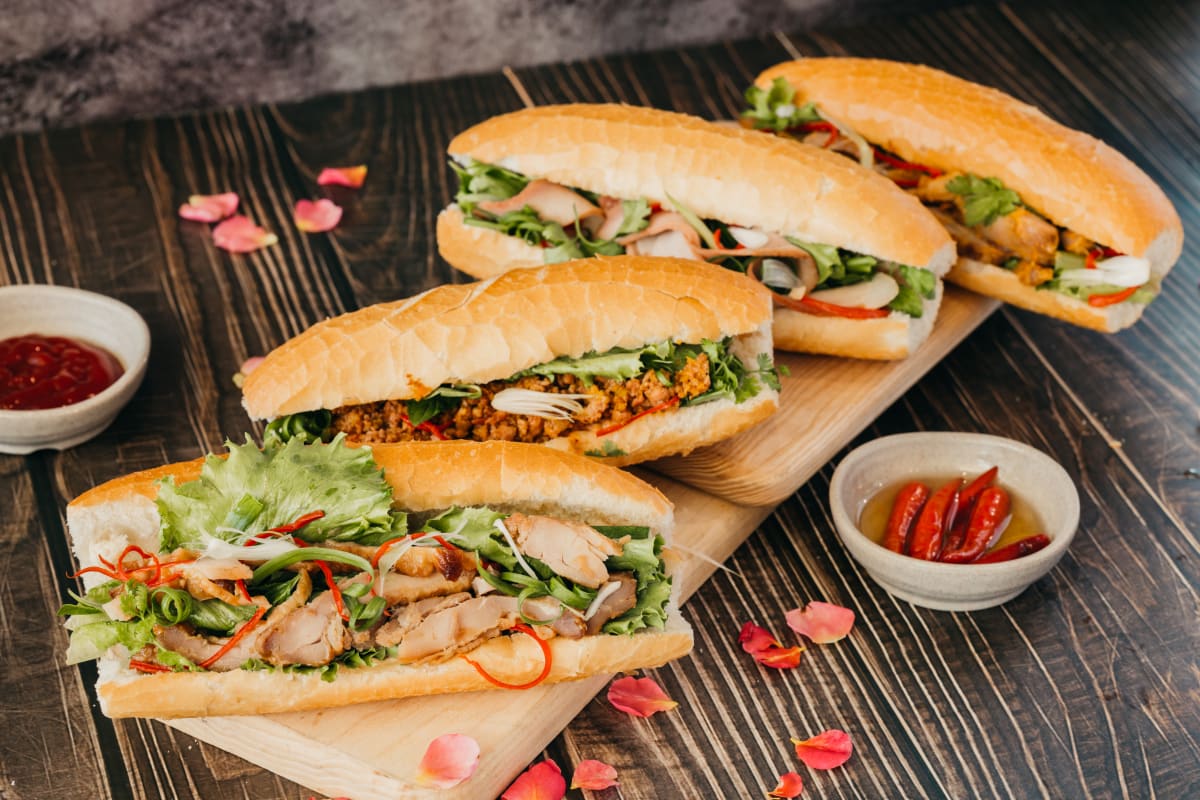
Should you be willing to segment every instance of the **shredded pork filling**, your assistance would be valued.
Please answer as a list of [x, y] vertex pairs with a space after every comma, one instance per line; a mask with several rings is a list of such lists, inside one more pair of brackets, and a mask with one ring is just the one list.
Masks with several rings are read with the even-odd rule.
[[[709, 359], [704, 353], [692, 358], [664, 384], [656, 372], [650, 372], [625, 380], [596, 377], [590, 385], [573, 375], [563, 374], [552, 377], [528, 376], [512, 381], [496, 381], [482, 385], [480, 397], [463, 399], [457, 408], [443, 413], [416, 428], [408, 418], [406, 401], [392, 400], [340, 407], [333, 411], [332, 429], [336, 433], [345, 433], [349, 441], [385, 443], [442, 438], [481, 441], [498, 440], [541, 443], [581, 430], [605, 428], [626, 423], [638, 414], [660, 406], [674, 398], [685, 400], [702, 395], [710, 388]], [[511, 387], [556, 394], [587, 394], [583, 410], [567, 419], [557, 419], [499, 411], [492, 406], [491, 399], [498, 392]]]

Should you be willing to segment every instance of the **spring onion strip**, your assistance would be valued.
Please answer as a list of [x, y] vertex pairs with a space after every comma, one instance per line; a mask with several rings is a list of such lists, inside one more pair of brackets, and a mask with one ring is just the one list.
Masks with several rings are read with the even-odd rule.
[[339, 563], [355, 567], [364, 572], [373, 574], [373, 567], [367, 559], [354, 554], [329, 548], [315, 547], [295, 548], [291, 551], [271, 559], [254, 570], [252, 581], [258, 583], [276, 572], [287, 567], [303, 561], [313, 561], [318, 560]]
[[525, 560], [517, 547], [513, 538], [502, 520], [496, 520], [493, 525], [500, 531], [512, 550], [517, 561], [526, 573], [535, 579], [540, 580], [537, 574]]
[[588, 399], [588, 394], [575, 394], [542, 392], [514, 387], [510, 387], [495, 394], [490, 401], [493, 408], [497, 410], [515, 414], [535, 416], [553, 419], [570, 419], [572, 415], [580, 412], [583, 408], [582, 400]]
[[680, 203], [668, 193], [666, 196], [674, 208], [697, 233], [710, 249], [720, 249], [712, 232], [694, 211]]
[[383, 596], [385, 587], [385, 576], [408, 550], [422, 540], [433, 536], [432, 531], [415, 536], [411, 536], [403, 542], [387, 550], [377, 562], [378, 574], [372, 577], [375, 593]]
[[205, 558], [218, 559], [231, 559], [248, 562], [266, 562], [285, 554], [299, 549], [290, 538], [273, 535], [269, 538], [258, 539], [258, 535], [246, 538], [246, 542], [259, 541], [259, 545], [247, 547], [241, 544], [236, 544], [214, 536], [207, 536], [201, 556]]
[[516, 589], [498, 577], [493, 575], [484, 567], [482, 559], [478, 559], [476, 563], [476, 570], [480, 578], [494, 589], [508, 596], [518, 596], [521, 591]]
[[671, 549], [694, 557], [710, 565], [743, 579], [745, 579], [741, 573], [727, 566], [708, 555], [693, 548], [686, 547], [677, 542], [673, 542], [669, 545]]

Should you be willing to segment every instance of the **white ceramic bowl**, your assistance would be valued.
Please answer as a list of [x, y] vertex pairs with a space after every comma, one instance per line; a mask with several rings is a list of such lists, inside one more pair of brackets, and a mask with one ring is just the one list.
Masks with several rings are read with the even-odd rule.
[[[851, 451], [836, 468], [830, 484], [831, 511], [838, 533], [855, 560], [888, 592], [915, 605], [941, 610], [962, 611], [994, 607], [1015, 597], [1054, 566], [1066, 550], [1075, 533], [1079, 517], [1078, 492], [1066, 471], [1047, 455], [1027, 445], [1009, 439], [981, 434], [937, 432], [893, 435], [874, 440]], [[940, 475], [977, 475], [994, 465], [999, 467], [999, 484], [1011, 490], [1034, 509], [1051, 543], [1040, 551], [1006, 562], [990, 564], [955, 564], [931, 562], [892, 552], [863, 534], [857, 524], [866, 501], [883, 488], [901, 481]]]
[[116, 382], [96, 395], [78, 403], [51, 409], [31, 410], [0, 410], [0, 453], [25, 454], [41, 449], [66, 449], [94, 437], [107, 427], [133, 395], [143, 379], [149, 355], [150, 335], [146, 323], [136, 311], [127, 305], [106, 296], [74, 288], [35, 284], [0, 287], [0, 339], [32, 334], [69, 337], [100, 346], [115, 355], [125, 371]]

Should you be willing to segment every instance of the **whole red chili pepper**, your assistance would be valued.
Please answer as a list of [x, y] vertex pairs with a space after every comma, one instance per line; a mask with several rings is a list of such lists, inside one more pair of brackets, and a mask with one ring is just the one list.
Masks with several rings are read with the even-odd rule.
[[936, 560], [941, 551], [948, 521], [953, 519], [957, 506], [959, 492], [962, 486], [962, 478], [951, 481], [937, 490], [925, 505], [917, 519], [912, 531], [909, 544], [909, 555], [926, 560]]
[[975, 506], [975, 502], [982, 491], [993, 484], [998, 474], [998, 467], [994, 466], [974, 479], [960, 492], [958, 506], [954, 519], [948, 521], [949, 533], [944, 544], [944, 551], [952, 551], [961, 547], [966, 537], [968, 523]]
[[969, 563], [980, 557], [991, 543], [1000, 525], [1008, 517], [1011, 505], [1009, 494], [1001, 487], [988, 487], [982, 491], [974, 508], [970, 515], [963, 542], [956, 548], [943, 552], [940, 560], [951, 563]]
[[1012, 560], [1041, 550], [1051, 542], [1050, 538], [1044, 534], [1038, 534], [1023, 539], [999, 549], [986, 554], [976, 560], [975, 564], [990, 563], [997, 563]]
[[900, 489], [894, 501], [884, 534], [883, 546], [896, 553], [905, 553], [913, 523], [930, 495], [929, 487], [919, 482], [911, 482]]

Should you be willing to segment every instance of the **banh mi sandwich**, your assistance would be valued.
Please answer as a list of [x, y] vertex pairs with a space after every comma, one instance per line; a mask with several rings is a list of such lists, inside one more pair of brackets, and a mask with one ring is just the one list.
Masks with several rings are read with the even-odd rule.
[[1055, 122], [1040, 111], [1003, 93], [928, 67], [881, 60], [846, 58], [808, 58], [768, 68], [748, 91], [743, 125], [788, 134], [847, 156], [886, 175], [925, 204], [940, 219], [957, 242], [960, 259], [947, 279], [971, 290], [1086, 327], [1111, 333], [1136, 322], [1182, 251], [1182, 227], [1177, 213], [1161, 189], [1132, 162], [1099, 140]]
[[629, 474], [585, 458], [518, 443], [419, 443], [348, 447], [340, 437], [331, 443], [303, 444], [299, 439], [266, 448], [228, 443], [228, 454], [144, 471], [108, 482], [76, 498], [67, 508], [69, 531], [86, 590], [61, 610], [70, 629], [69, 663], [99, 659], [98, 695], [103, 712], [112, 717], [169, 717], [274, 713], [420, 695], [500, 688], [516, 689], [662, 664], [691, 650], [692, 632], [674, 608], [662, 548], [673, 522], [671, 505], [658, 491]]
[[450, 264], [476, 277], [489, 277], [507, 269], [597, 255], [631, 254], [708, 261], [752, 276], [769, 287], [776, 306], [774, 340], [779, 349], [882, 359], [902, 358], [913, 352], [931, 331], [940, 298], [940, 277], [955, 259], [952, 240], [920, 204], [886, 180], [829, 153], [677, 113], [618, 105], [541, 106], [496, 117], [460, 133], [447, 148], [461, 184], [454, 203], [438, 216], [438, 250]]
[[355, 443], [421, 440], [517, 440], [599, 457], [617, 466], [681, 452], [730, 436], [768, 417], [778, 406], [778, 377], [772, 360], [770, 292], [748, 277], [701, 262], [612, 257], [515, 271], [480, 283], [441, 286], [406, 300], [375, 305], [319, 323], [271, 352], [243, 381], [244, 405], [252, 418], [272, 420], [265, 434], [268, 441], [294, 436], [327, 439], [340, 433]]

